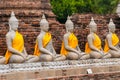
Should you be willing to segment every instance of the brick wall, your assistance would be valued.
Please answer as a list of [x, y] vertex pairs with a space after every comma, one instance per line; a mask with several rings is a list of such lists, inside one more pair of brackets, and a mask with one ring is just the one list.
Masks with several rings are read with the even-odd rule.
[[[64, 24], [60, 24], [57, 20], [56, 22], [56, 17], [52, 11], [51, 9], [50, 0], [1, 0], [0, 3], [1, 4], [0, 7], [0, 54], [3, 55], [5, 54], [6, 50], [6, 45], [5, 36], [8, 31], [9, 27], [8, 24], [8, 20], [10, 16], [11, 11], [14, 11], [16, 15], [16, 16], [19, 20], [20, 25], [19, 26], [19, 32], [23, 34], [25, 42], [25, 46], [28, 53], [29, 54], [33, 54], [35, 42], [37, 36], [40, 32], [39, 22], [41, 18], [43, 12], [44, 12], [50, 24], [50, 32], [52, 33], [53, 43], [55, 48], [57, 52], [58, 53], [59, 53], [61, 46], [62, 39], [63, 37], [64, 32], [65, 34], [65, 29]], [[88, 25], [91, 17], [92, 16], [94, 17], [95, 21], [98, 25], [98, 32], [103, 42], [107, 31], [107, 26], [106, 26], [108, 22], [110, 17], [111, 17], [115, 20], [113, 20], [117, 25], [118, 29], [117, 30], [117, 34], [119, 34], [120, 33], [119, 28], [120, 20], [116, 14], [114, 15], [108, 15], [104, 16], [92, 14], [75, 14], [72, 19], [75, 24], [75, 33], [77, 36], [79, 40], [79, 45], [82, 51], [84, 51], [84, 46], [86, 41], [86, 37], [89, 32], [87, 25]], [[119, 36], [120, 38], [120, 35]]]
[[50, 27], [51, 25], [53, 29], [55, 27], [60, 24], [56, 21], [55, 17], [56, 17], [52, 11], [51, 9], [50, 0], [1, 0], [0, 3], [1, 4], [0, 7], [0, 54], [3, 55], [5, 54], [6, 50], [6, 43], [5, 36], [8, 31], [9, 27], [8, 24], [8, 20], [10, 17], [11, 11], [14, 11], [16, 15], [17, 19], [19, 19], [19, 32], [24, 35], [25, 45], [26, 49], [29, 54], [33, 54], [35, 42], [37, 36], [40, 32], [39, 22], [43, 13], [45, 13], [46, 16], [50, 24]]

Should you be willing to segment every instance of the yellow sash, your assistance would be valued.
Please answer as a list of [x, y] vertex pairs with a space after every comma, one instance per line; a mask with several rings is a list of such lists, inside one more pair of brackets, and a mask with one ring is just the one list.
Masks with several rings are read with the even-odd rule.
[[[68, 45], [72, 48], [76, 48], [78, 45], [78, 40], [76, 36], [72, 33], [69, 35], [68, 41]], [[65, 57], [68, 53], [68, 51], [66, 50], [64, 46], [64, 42], [62, 42], [61, 50], [60, 54], [63, 55], [65, 55]]]
[[[112, 34], [112, 45], [115, 46], [119, 43], [119, 39], [116, 34]], [[108, 42], [109, 41], [105, 40], [104, 52], [108, 52], [109, 50]]]
[[[16, 50], [20, 52], [22, 52], [24, 48], [24, 40], [22, 35], [17, 31], [16, 32], [15, 37], [12, 42], [12, 47]], [[11, 52], [7, 50], [5, 55], [6, 61], [5, 63], [7, 64], [8, 63], [10, 58], [12, 54]]]
[[[95, 34], [94, 33], [94, 38], [95, 38], [93, 42], [93, 45], [100, 50], [101, 48], [101, 41], [99, 37]], [[85, 53], [89, 54], [91, 51], [90, 46], [89, 48], [88, 41], [85, 46]]]
[[[42, 42], [43, 47], [45, 48], [50, 41], [51, 39], [51, 34], [47, 32], [44, 36]], [[34, 55], [39, 56], [40, 56], [40, 51], [38, 45], [38, 40], [36, 40], [35, 48], [34, 53]]]

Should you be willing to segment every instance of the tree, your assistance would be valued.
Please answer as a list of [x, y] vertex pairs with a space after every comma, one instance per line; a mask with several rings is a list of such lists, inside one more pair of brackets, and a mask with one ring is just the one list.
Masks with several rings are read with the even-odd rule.
[[57, 16], [58, 21], [61, 21], [59, 22], [64, 23], [66, 21], [66, 17], [69, 15], [72, 15], [74, 13], [91, 13], [100, 14], [104, 14], [102, 15], [107, 14], [114, 13], [116, 8], [119, 1], [120, 0], [51, 0], [52, 9], [53, 11]]
[[52, 7], [53, 11], [57, 16], [58, 21], [62, 22], [63, 24], [65, 21], [67, 16], [72, 14], [73, 13], [77, 12], [75, 6], [74, 8], [75, 4], [75, 1], [73, 0], [51, 0]]

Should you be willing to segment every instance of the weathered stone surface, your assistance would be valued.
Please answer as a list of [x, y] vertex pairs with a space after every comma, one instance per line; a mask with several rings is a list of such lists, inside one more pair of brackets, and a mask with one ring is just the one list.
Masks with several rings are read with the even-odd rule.
[[[61, 80], [65, 79], [69, 80], [73, 79], [71, 80], [119, 80], [120, 76], [120, 59], [115, 58], [113, 59], [100, 59], [82, 60], [76, 60], [72, 61], [72, 60], [67, 61], [49, 62], [44, 62], [32, 63], [18, 64], [14, 64], [0, 65], [0, 80]], [[87, 69], [91, 69], [93, 73], [92, 74], [88, 74], [87, 71]]]

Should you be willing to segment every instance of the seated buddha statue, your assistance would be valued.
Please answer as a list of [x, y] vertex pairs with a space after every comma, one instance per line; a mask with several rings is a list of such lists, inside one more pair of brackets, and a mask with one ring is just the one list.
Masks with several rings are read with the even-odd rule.
[[120, 53], [119, 40], [118, 36], [115, 34], [115, 24], [114, 24], [112, 19], [110, 19], [110, 21], [108, 25], [109, 32], [106, 37], [104, 49], [104, 52], [110, 53], [112, 57], [116, 58], [120, 57]]
[[21, 63], [25, 62], [27, 55], [24, 45], [24, 40], [22, 34], [21, 35], [18, 31], [18, 26], [19, 24], [17, 18], [16, 19], [15, 15], [13, 11], [11, 14], [11, 16], [9, 20], [9, 31], [6, 35], [7, 50], [5, 54], [5, 61], [6, 65], [8, 63]]
[[0, 64], [6, 63], [4, 64], [11, 63], [22, 63], [28, 61], [29, 59], [33, 59], [28, 62], [34, 62], [38, 60], [38, 58], [37, 57], [32, 55], [28, 55], [24, 46], [24, 40], [22, 34], [21, 35], [18, 31], [18, 26], [19, 24], [17, 18], [16, 19], [15, 15], [13, 11], [11, 14], [11, 16], [9, 20], [9, 31], [6, 35], [7, 50], [5, 54], [5, 57], [1, 56], [0, 57]]
[[39, 57], [39, 61], [53, 61], [56, 54], [55, 50], [52, 43], [52, 38], [51, 33], [49, 33], [48, 29], [49, 31], [49, 24], [45, 17], [44, 13], [40, 22], [40, 26], [41, 30], [40, 34], [37, 36], [35, 47], [34, 51], [34, 55]]
[[101, 46], [101, 41], [98, 35], [96, 34], [97, 30], [97, 25], [94, 21], [93, 16], [91, 19], [90, 25], [89, 23], [90, 32], [88, 36], [87, 37], [87, 42], [85, 46], [85, 52], [86, 54], [90, 54], [90, 57], [93, 58], [97, 59], [102, 58], [108, 58], [112, 56], [108, 53], [106, 54], [105, 54]]
[[64, 35], [62, 44], [60, 53], [61, 57], [57, 58], [56, 60], [71, 59], [70, 60], [85, 59], [89, 58], [89, 55], [87, 55], [83, 52], [81, 51], [78, 44], [78, 40], [76, 36], [75, 36], [73, 32], [74, 30], [74, 25], [72, 21], [71, 22], [69, 15], [65, 24], [66, 29], [66, 33]]

